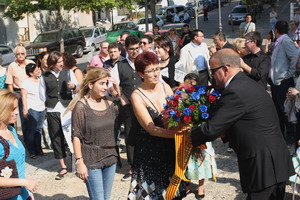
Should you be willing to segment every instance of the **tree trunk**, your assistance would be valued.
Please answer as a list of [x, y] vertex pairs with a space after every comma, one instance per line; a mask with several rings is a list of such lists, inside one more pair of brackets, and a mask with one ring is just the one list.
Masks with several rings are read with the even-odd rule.
[[60, 46], [60, 52], [63, 53], [64, 53], [64, 45], [63, 30], [64, 26], [63, 28], [63, 15], [62, 17], [63, 6], [62, 8], [59, 4], [57, 7], [57, 20], [58, 28], [61, 33]]
[[153, 29], [156, 24], [156, 13], [155, 4], [155, 0], [150, 0], [150, 8], [151, 10], [152, 24]]

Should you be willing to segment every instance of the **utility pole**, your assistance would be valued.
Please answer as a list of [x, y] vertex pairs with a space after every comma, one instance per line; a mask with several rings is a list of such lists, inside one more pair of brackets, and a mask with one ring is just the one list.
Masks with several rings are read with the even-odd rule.
[[145, 0], [145, 18], [146, 32], [149, 32], [149, 22], [148, 24], [149, 20], [148, 22], [149, 15], [148, 10], [148, 0]]
[[218, 7], [219, 21], [218, 29], [220, 33], [222, 31], [222, 27], [221, 16], [221, 0], [218, 0]]
[[198, 23], [198, 4], [197, 0], [194, 0], [194, 4], [195, 4], [194, 8], [195, 14], [195, 21], [196, 27], [195, 25], [196, 29], [200, 29], [197, 27], [199, 26]]

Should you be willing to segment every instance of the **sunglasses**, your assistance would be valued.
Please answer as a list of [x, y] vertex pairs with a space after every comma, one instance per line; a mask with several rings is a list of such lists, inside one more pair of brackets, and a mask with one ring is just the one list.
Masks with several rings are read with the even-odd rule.
[[139, 43], [145, 45], [150, 43], [145, 42], [141, 42]]
[[16, 55], [25, 55], [25, 53], [21, 52], [23, 53], [16, 53]]
[[222, 65], [216, 68], [210, 69], [211, 73], [211, 75], [213, 75], [220, 69], [226, 66], [229, 66], [227, 65]]

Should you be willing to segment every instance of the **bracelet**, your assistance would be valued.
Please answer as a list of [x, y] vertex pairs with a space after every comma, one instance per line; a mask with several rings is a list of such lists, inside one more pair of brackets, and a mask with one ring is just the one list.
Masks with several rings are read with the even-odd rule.
[[74, 159], [77, 161], [79, 160], [84, 158], [81, 157], [77, 158]]
[[74, 84], [74, 88], [71, 89], [74, 90], [75, 90], [77, 86]]
[[79, 158], [75, 158], [76, 162], [75, 160], [75, 165], [77, 165], [79, 161], [79, 160], [83, 159], [82, 160], [84, 159], [81, 157]]

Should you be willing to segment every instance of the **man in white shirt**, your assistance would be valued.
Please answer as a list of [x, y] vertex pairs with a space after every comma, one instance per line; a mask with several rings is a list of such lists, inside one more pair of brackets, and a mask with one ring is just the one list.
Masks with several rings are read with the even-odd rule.
[[199, 74], [200, 80], [200, 84], [205, 85], [207, 85], [209, 76], [208, 72], [209, 64], [208, 66], [209, 56], [209, 51], [206, 43], [203, 43], [204, 35], [203, 31], [197, 29], [192, 32], [192, 41], [181, 49], [180, 55], [180, 59], [179, 59], [183, 66], [185, 73], [194, 73]]

